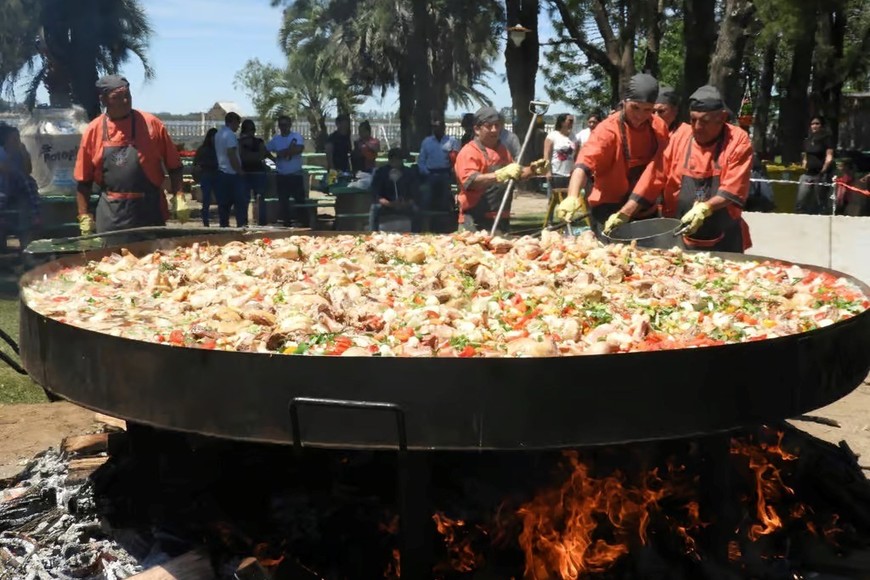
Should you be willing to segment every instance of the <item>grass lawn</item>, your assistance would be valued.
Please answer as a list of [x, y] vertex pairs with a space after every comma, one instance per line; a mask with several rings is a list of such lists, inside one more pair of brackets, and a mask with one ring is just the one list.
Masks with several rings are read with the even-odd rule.
[[[17, 373], [0, 360], [0, 404], [29, 403], [46, 402], [47, 400], [42, 389], [27, 377]], [[10, 285], [14, 288], [14, 281], [9, 285], [5, 279], [0, 284], [3, 288], [0, 294], [0, 327], [17, 341], [19, 333], [19, 304], [17, 295], [12, 292], [6, 291]], [[18, 357], [10, 347], [4, 341], [0, 340], [0, 349], [17, 361]]]

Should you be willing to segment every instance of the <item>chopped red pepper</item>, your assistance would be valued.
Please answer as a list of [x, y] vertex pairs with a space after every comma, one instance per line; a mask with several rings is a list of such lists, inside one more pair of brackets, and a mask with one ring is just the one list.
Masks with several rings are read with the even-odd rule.
[[463, 358], [467, 358], [474, 357], [477, 351], [472, 345], [467, 345], [458, 355], [458, 357]]

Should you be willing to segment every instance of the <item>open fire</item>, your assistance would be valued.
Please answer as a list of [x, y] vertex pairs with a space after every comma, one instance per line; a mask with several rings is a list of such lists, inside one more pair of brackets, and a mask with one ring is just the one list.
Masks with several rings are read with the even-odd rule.
[[[810, 571], [832, 571], [858, 577], [849, 555], [868, 546], [870, 489], [852, 455], [785, 425], [721, 438], [558, 452], [526, 453], [432, 454], [432, 578], [511, 578], [528, 580], [598, 578], [798, 578]], [[193, 550], [208, 552], [210, 569], [220, 578], [285, 579], [402, 578], [401, 522], [396, 513], [395, 465], [390, 453], [306, 451], [298, 457], [285, 448], [207, 441], [187, 446], [177, 445], [163, 448], [153, 478], [140, 465], [150, 460], [121, 451], [92, 476], [87, 493], [75, 487], [75, 496], [86, 497], [63, 525], [72, 528], [88, 521], [81, 543], [100, 548], [82, 578], [115, 578], [108, 567], [137, 560], [119, 545], [135, 531], [152, 544], [141, 552], [155, 562]], [[53, 576], [50, 557], [40, 558], [40, 548], [56, 555], [59, 549], [19, 531], [40, 528], [21, 519], [22, 503], [17, 499], [31, 483], [19, 481], [0, 500], [0, 570], [19, 572], [40, 561], [46, 578], [64, 577], [59, 565]], [[241, 561], [252, 556], [257, 572], [238, 573]], [[46, 510], [68, 509], [69, 493], [53, 492], [66, 498], [63, 505], [45, 505]], [[39, 485], [51, 479], [42, 467]], [[28, 517], [41, 517], [31, 505]]]

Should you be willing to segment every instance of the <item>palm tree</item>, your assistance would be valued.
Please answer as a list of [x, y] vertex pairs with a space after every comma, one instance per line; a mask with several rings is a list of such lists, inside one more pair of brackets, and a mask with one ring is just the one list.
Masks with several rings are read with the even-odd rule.
[[100, 114], [100, 105], [94, 86], [99, 75], [115, 73], [134, 55], [144, 64], [145, 79], [153, 78], [154, 72], [145, 56], [152, 31], [145, 13], [138, 0], [79, 0], [73, 3], [66, 0], [10, 0], [12, 5], [19, 4], [27, 6], [33, 15], [15, 36], [23, 49], [17, 60], [10, 60], [9, 66], [3, 61], [0, 70], [6, 83], [14, 83], [23, 78], [30, 78], [25, 101], [31, 109], [35, 104], [37, 88], [45, 85], [52, 107], [70, 107], [74, 102], [83, 106], [91, 118]]
[[370, 93], [397, 87], [399, 94], [399, 116], [402, 127], [402, 147], [416, 146], [428, 132], [432, 116], [442, 116], [449, 101], [465, 106], [489, 101], [478, 88], [490, 70], [490, 64], [495, 57], [504, 19], [502, 7], [497, 0], [470, 2], [464, 0], [273, 0], [273, 5], [285, 4], [285, 26], [280, 39], [287, 53], [291, 54], [317, 34], [323, 34], [329, 43], [320, 48], [335, 66], [350, 72], [349, 81]]

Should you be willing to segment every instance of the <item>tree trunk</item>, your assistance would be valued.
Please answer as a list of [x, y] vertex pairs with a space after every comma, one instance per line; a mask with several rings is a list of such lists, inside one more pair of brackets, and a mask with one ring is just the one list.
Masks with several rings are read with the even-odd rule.
[[660, 71], [659, 61], [660, 59], [660, 49], [662, 34], [662, 24], [661, 20], [664, 9], [664, 0], [648, 0], [646, 9], [647, 11], [646, 17], [647, 21], [646, 55], [644, 61], [644, 71], [659, 79]]
[[686, 47], [684, 61], [684, 79], [683, 77], [681, 115], [685, 116], [688, 102], [688, 96], [701, 86], [708, 82], [709, 74], [709, 65], [716, 40], [715, 17], [715, 0], [683, 0], [684, 24], [684, 43]]
[[771, 99], [771, 93], [774, 81], [776, 58], [776, 42], [772, 40], [764, 49], [762, 67], [759, 77], [758, 91], [754, 102], [753, 147], [763, 158], [770, 158], [768, 147], [767, 136]]
[[39, 42], [45, 69], [44, 85], [49, 95], [49, 103], [51, 107], [68, 108], [72, 106], [71, 79], [70, 47], [68, 31], [64, 25], [64, 18], [49, 19], [46, 25], [41, 28]]
[[790, 72], [780, 107], [779, 123], [780, 139], [782, 146], [782, 163], [798, 163], [801, 159], [803, 140], [807, 133], [808, 123], [808, 103], [807, 92], [810, 82], [815, 39], [814, 38], [817, 25], [815, 10], [807, 6], [799, 20], [801, 28], [795, 38]]
[[399, 120], [401, 131], [401, 147], [406, 151], [411, 151], [412, 128], [414, 122], [415, 86], [415, 78], [412, 72], [405, 67], [399, 70], [398, 79], [399, 101]]
[[[73, 26], [70, 41], [70, 51], [69, 60], [72, 65], [71, 92], [73, 101], [84, 108], [90, 119], [94, 119], [101, 114], [101, 105], [95, 87], [98, 77], [96, 63], [100, 55], [100, 48], [96, 36], [90, 31], [86, 34], [82, 34], [86, 29], [82, 27]], [[95, 2], [82, 2], [78, 9], [80, 13], [77, 17], [90, 22], [98, 22], [100, 16]]]
[[843, 55], [846, 24], [846, 11], [843, 2], [833, 2], [829, 5], [825, 5], [819, 19], [819, 30], [817, 36], [817, 48], [814, 58], [813, 72], [812, 113], [822, 115], [827, 121], [827, 126], [836, 142], [838, 135], [838, 124], [842, 86], [838, 69]]
[[507, 26], [520, 25], [530, 30], [519, 47], [515, 46], [509, 39], [506, 44], [505, 53], [507, 79], [511, 94], [513, 115], [513, 131], [522, 141], [531, 121], [531, 114], [529, 110], [529, 102], [535, 99], [535, 84], [539, 61], [538, 15], [539, 9], [539, 0], [506, 0]]
[[413, 31], [414, 42], [409, 43], [408, 50], [410, 65], [415, 75], [415, 103], [411, 136], [411, 147], [416, 150], [424, 138], [430, 133], [434, 102], [432, 94], [434, 83], [430, 59], [430, 50], [431, 44], [430, 37], [432, 33], [429, 15], [429, 0], [414, 0], [412, 3]]
[[741, 69], [747, 36], [747, 28], [751, 22], [754, 12], [753, 0], [726, 0], [725, 15], [720, 27], [715, 50], [712, 56], [709, 83], [715, 86], [720, 90], [727, 105], [736, 113], [739, 109], [744, 88], [741, 81]]

